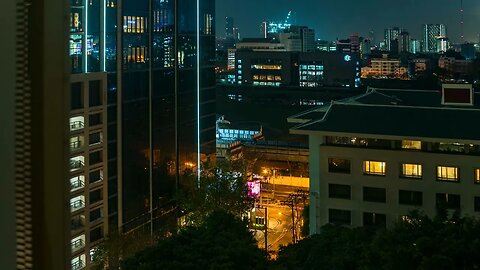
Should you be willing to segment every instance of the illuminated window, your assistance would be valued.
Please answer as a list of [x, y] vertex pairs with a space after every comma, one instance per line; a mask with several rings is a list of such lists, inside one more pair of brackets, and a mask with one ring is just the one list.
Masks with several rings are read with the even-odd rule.
[[422, 165], [418, 164], [402, 164], [402, 172], [401, 176], [403, 177], [414, 178], [422, 178]]
[[437, 180], [445, 181], [449, 181], [458, 182], [459, 180], [458, 173], [458, 169], [457, 167], [437, 166]]
[[366, 174], [377, 175], [385, 175], [386, 163], [387, 162], [371, 161], [364, 161], [364, 166], [363, 166], [365, 175]]
[[252, 69], [269, 70], [280, 70], [282, 69], [282, 65], [262, 65], [258, 64], [256, 65], [252, 65], [251, 67]]
[[410, 149], [421, 150], [422, 143], [420, 142], [422, 141], [406, 140], [402, 140], [402, 148], [405, 149]]
[[480, 185], [480, 169], [475, 169], [475, 183], [479, 183]]

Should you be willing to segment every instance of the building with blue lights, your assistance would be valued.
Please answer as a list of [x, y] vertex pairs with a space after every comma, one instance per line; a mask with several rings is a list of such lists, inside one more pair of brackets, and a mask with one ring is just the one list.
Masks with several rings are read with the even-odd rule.
[[268, 51], [262, 52], [258, 51], [238, 50], [236, 54], [237, 65], [235, 70], [236, 74], [235, 82], [238, 84], [244, 84], [256, 86], [272, 86], [276, 87], [285, 86], [317, 87], [326, 86], [355, 87], [360, 87], [361, 66], [359, 54], [346, 54], [339, 52], [314, 52], [310, 53], [294, 52], [282, 52]]

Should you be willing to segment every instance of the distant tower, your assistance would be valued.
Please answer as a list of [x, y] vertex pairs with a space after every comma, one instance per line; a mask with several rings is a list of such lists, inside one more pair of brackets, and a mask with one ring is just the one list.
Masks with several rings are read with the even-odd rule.
[[463, 0], [460, 0], [460, 24], [461, 30], [460, 28], [461, 32], [461, 41], [463, 44], [465, 40], [464, 37], [464, 13]]
[[226, 37], [229, 38], [233, 38], [234, 36], [234, 19], [231, 17], [226, 17], [225, 22], [225, 29]]

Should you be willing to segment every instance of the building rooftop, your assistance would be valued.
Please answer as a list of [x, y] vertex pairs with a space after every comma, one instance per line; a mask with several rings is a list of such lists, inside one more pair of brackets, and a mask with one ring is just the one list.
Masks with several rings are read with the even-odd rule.
[[441, 104], [442, 96], [441, 91], [419, 90], [373, 89], [368, 89], [366, 93], [358, 96], [331, 102], [324, 106], [289, 117], [288, 122], [299, 124], [291, 129], [292, 134], [308, 134], [312, 132], [374, 135], [391, 136], [398, 136], [410, 138], [426, 138], [468, 140], [480, 140], [480, 125], [474, 123], [480, 119], [480, 93], [474, 93], [476, 103], [472, 106], [447, 106]]

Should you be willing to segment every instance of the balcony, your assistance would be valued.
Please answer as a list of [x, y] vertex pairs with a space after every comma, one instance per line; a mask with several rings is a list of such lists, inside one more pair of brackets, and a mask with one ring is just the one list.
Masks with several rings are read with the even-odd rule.
[[72, 141], [74, 142], [70, 142], [70, 150], [73, 151], [80, 149], [83, 145], [84, 144], [80, 141]]
[[71, 270], [79, 270], [85, 268], [85, 262], [81, 260], [77, 260], [77, 261], [72, 262], [71, 266]]
[[76, 156], [78, 157], [71, 158], [70, 161], [70, 172], [78, 170], [84, 167], [84, 157], [82, 156]]
[[85, 237], [86, 236], [82, 235], [73, 239], [72, 239], [71, 243], [71, 247], [72, 253], [77, 251], [85, 247]]
[[71, 211], [72, 212], [76, 211], [85, 207], [85, 197], [82, 195], [71, 199], [70, 201], [70, 205]]
[[71, 192], [84, 188], [85, 184], [85, 179], [83, 175], [79, 176], [77, 176], [73, 178], [70, 179], [70, 184]]
[[84, 128], [84, 122], [82, 121], [73, 121], [75, 122], [70, 122], [70, 131], [74, 131], [79, 130]]
[[71, 230], [73, 231], [77, 231], [83, 229], [85, 225], [85, 216], [83, 215], [78, 215], [80, 216], [76, 216], [71, 219]]

